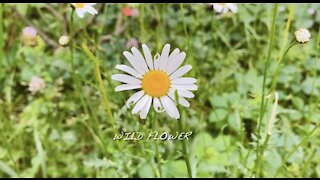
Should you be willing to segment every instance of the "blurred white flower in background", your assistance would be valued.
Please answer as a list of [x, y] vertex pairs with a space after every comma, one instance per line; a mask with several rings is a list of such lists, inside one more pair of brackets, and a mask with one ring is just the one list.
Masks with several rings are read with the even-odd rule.
[[59, 40], [59, 44], [62, 46], [67, 46], [69, 42], [69, 37], [65, 35], [64, 35], [60, 37]]
[[308, 14], [313, 15], [315, 14], [316, 10], [313, 8], [309, 8], [308, 10]]
[[45, 81], [42, 79], [36, 76], [34, 76], [30, 79], [32, 80], [30, 81], [28, 86], [29, 86], [28, 90], [33, 94], [34, 94], [39, 91], [43, 90], [45, 87]]
[[311, 37], [311, 35], [309, 31], [309, 30], [302, 28], [300, 29], [295, 32], [295, 36], [296, 40], [300, 43], [305, 43], [309, 41]]
[[75, 9], [76, 14], [81, 18], [85, 17], [84, 16], [84, 13], [88, 12], [89, 13], [92, 15], [98, 14], [97, 10], [95, 8], [91, 7], [97, 3], [71, 3]]
[[214, 10], [219, 13], [225, 14], [226, 13], [230, 10], [233, 13], [237, 13], [237, 5], [234, 3], [208, 3], [206, 4], [212, 5]]
[[132, 47], [134, 47], [138, 48], [138, 44], [139, 44], [138, 40], [134, 38], [132, 38], [127, 41], [125, 47], [126, 45], [126, 49], [128, 49]]
[[284, 12], [286, 8], [284, 7], [286, 6], [280, 6], [278, 10], [279, 13], [280, 11], [280, 13]]
[[139, 9], [135, 8], [133, 8], [132, 11], [132, 17], [137, 17], [141, 14], [140, 13]]

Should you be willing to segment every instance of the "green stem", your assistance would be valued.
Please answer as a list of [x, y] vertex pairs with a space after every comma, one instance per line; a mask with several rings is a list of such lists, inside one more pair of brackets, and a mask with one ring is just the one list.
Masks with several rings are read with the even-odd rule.
[[160, 30], [161, 24], [160, 26], [161, 22], [160, 13], [159, 14], [158, 5], [156, 4], [154, 4], [154, 11], [155, 9], [158, 25], [157, 25], [158, 27], [156, 29], [156, 43], [157, 51], [161, 50], [160, 49]]
[[[187, 150], [187, 143], [185, 138], [183, 138], [182, 144], [183, 148], [183, 152], [184, 156], [183, 157], [186, 163], [187, 168], [189, 177], [190, 178], [194, 177], [192, 175], [192, 170], [190, 160], [189, 154]], [[180, 119], [177, 119], [180, 133], [183, 132], [184, 132], [183, 129], [182, 120], [183, 120], [181, 105], [179, 103], [179, 98], [178, 93], [176, 90], [175, 93], [176, 104], [180, 113], [181, 113], [181, 115]]]
[[99, 66], [99, 61], [92, 53], [86, 45], [82, 45], [82, 48], [83, 50], [90, 59], [94, 61], [95, 65], [95, 71], [97, 80], [99, 84], [99, 86], [103, 99], [103, 101], [105, 105], [109, 118], [110, 118], [114, 133], [116, 134], [115, 121], [113, 116], [111, 110], [109, 102], [108, 97], [106, 94], [106, 91], [104, 87], [103, 81], [101, 77], [101, 74]]
[[3, 52], [4, 42], [3, 27], [3, 6], [1, 2], [0, 5], [0, 66], [2, 65], [3, 57]]
[[[303, 168], [301, 173], [302, 175], [302, 177], [306, 177], [307, 176], [306, 173], [307, 170], [309, 165], [312, 161], [313, 159], [314, 161], [314, 157], [317, 151], [316, 148], [314, 148], [311, 154], [307, 160], [304, 164], [304, 168]], [[309, 170], [308, 172], [310, 172]]]
[[273, 94], [276, 88], [279, 74], [280, 74], [282, 68], [285, 60], [287, 54], [292, 47], [297, 44], [294, 40], [288, 47], [284, 53], [285, 54], [281, 55], [281, 59], [279, 61], [277, 68], [275, 72], [272, 80], [272, 84], [270, 90], [270, 94]]
[[75, 73], [76, 69], [74, 62], [74, 48], [75, 48], [73, 40], [74, 40], [73, 35], [74, 37], [73, 20], [74, 10], [72, 7], [72, 10], [70, 18], [70, 36], [69, 34], [70, 40], [70, 53], [72, 72], [72, 77], [75, 84], [76, 93], [80, 98], [81, 103], [84, 108], [86, 114], [87, 114], [93, 118], [93, 124], [94, 128], [97, 133], [97, 137], [98, 137], [104, 153], [106, 152], [105, 145], [104, 145], [102, 137], [100, 131], [98, 127], [97, 120], [94, 115], [93, 117], [90, 112], [83, 96], [82, 95], [80, 86], [79, 81]]
[[273, 77], [272, 82], [270, 94], [273, 94], [276, 88], [278, 77], [280, 72], [282, 68], [283, 62], [288, 52], [296, 43], [295, 39], [288, 47], [285, 51], [285, 47], [287, 44], [289, 33], [290, 28], [292, 20], [294, 15], [295, 9], [295, 5], [293, 4], [291, 4], [289, 8], [289, 13], [288, 18], [285, 29], [284, 34], [282, 39], [282, 43], [280, 51], [279, 60], [277, 68]]
[[[4, 144], [7, 149], [9, 156], [10, 159], [13, 165], [18, 176], [20, 177], [20, 173], [19, 173], [17, 165], [14, 160], [13, 155], [12, 156], [10, 145], [12, 144], [9, 144], [8, 139], [5, 135], [6, 132], [8, 128], [7, 125], [4, 129], [0, 129], [1, 140], [2, 139], [4, 143]], [[4, 120], [0, 122], [3, 124], [6, 124], [11, 122], [4, 116], [3, 110], [3, 106], [1, 102], [0, 104], [0, 116], [1, 114], [0, 120]], [[7, 122], [4, 121], [7, 120]]]
[[287, 46], [288, 35], [289, 37], [289, 32], [291, 24], [295, 11], [295, 5], [293, 4], [292, 3], [289, 7], [289, 13], [286, 26], [283, 37], [281, 46], [279, 60], [283, 59], [283, 55], [285, 54], [283, 52], [285, 48], [286, 44]]
[[[158, 177], [162, 178], [161, 160], [161, 159], [158, 147], [158, 144], [155, 140], [154, 142], [155, 150], [157, 162], [158, 169], [158, 173], [159, 173]], [[157, 126], [157, 116], [156, 112], [153, 112], [153, 119], [150, 120], [154, 122], [150, 122], [152, 126], [152, 130], [156, 130]]]
[[[311, 111], [312, 113], [311, 106], [311, 102], [313, 98], [314, 94], [314, 92], [316, 85], [317, 72], [318, 64], [319, 53], [320, 43], [320, 26], [319, 28], [317, 37], [316, 48], [316, 53], [315, 60], [313, 68], [313, 76], [312, 89], [309, 99], [309, 103], [308, 108], [309, 110], [308, 119], [310, 122]], [[315, 104], [317, 104], [316, 102]]]
[[257, 158], [259, 158], [257, 163], [256, 166], [256, 174], [255, 174], [257, 178], [260, 174], [262, 165], [261, 166], [263, 159], [264, 151], [265, 151], [268, 144], [269, 140], [271, 136], [270, 134], [267, 134], [266, 138], [263, 144], [262, 149], [260, 153], [260, 156]]
[[306, 136], [303, 140], [292, 149], [284, 159], [282, 162], [281, 166], [278, 169], [275, 175], [275, 177], [277, 177], [280, 171], [284, 166], [289, 158], [296, 152], [301, 145], [305, 143], [308, 139], [316, 130], [319, 126], [319, 124], [317, 124]]
[[142, 43], [145, 43], [145, 36], [144, 21], [144, 5], [140, 5], [140, 17], [139, 15], [140, 19], [139, 17], [140, 27], [141, 39]]
[[258, 162], [259, 158], [259, 150], [260, 132], [262, 124], [263, 117], [264, 115], [265, 91], [266, 85], [267, 71], [269, 66], [273, 42], [274, 40], [275, 29], [277, 16], [278, 10], [278, 4], [275, 4], [273, 10], [273, 15], [271, 33], [269, 47], [267, 56], [266, 63], [264, 70], [263, 78], [262, 91], [262, 97], [260, 106], [260, 110], [258, 122], [258, 133], [257, 131], [258, 136], [256, 154], [256, 165]]
[[181, 15], [182, 19], [183, 27], [187, 42], [188, 49], [190, 49], [190, 56], [192, 56], [188, 59], [190, 59], [190, 64], [194, 67], [196, 72], [199, 73], [198, 68], [195, 64], [193, 53], [193, 48], [191, 47], [190, 38], [188, 34], [185, 22], [184, 15], [184, 10], [183, 3], [180, 3]]

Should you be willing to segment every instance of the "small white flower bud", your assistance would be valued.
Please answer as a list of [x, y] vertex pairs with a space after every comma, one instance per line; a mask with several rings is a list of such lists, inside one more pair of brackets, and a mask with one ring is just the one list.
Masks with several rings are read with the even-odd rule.
[[295, 32], [295, 34], [296, 40], [300, 43], [305, 43], [309, 41], [311, 37], [311, 35], [309, 31], [309, 30], [302, 28], [298, 30]]
[[62, 46], [67, 46], [69, 42], [69, 37], [64, 35], [60, 37], [59, 40], [59, 44]]

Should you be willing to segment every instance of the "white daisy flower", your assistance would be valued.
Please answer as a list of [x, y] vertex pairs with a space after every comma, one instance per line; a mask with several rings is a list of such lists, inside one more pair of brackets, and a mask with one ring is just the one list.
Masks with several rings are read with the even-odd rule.
[[155, 55], [153, 60], [150, 50], [147, 45], [143, 44], [142, 46], [144, 57], [137, 48], [133, 47], [131, 49], [132, 53], [125, 50], [123, 54], [132, 66], [132, 67], [125, 65], [117, 65], [116, 68], [127, 73], [128, 74], [116, 74], [112, 75], [112, 79], [127, 84], [120, 85], [115, 88], [116, 91], [130, 90], [135, 89], [141, 89], [134, 94], [127, 100], [126, 104], [129, 108], [131, 104], [135, 104], [135, 105], [132, 111], [133, 114], [140, 112], [140, 119], [146, 119], [148, 113], [152, 103], [156, 112], [160, 113], [166, 111], [171, 118], [178, 119], [180, 118], [180, 114], [175, 104], [175, 97], [174, 93], [176, 89], [179, 96], [179, 103], [185, 107], [189, 107], [191, 105], [185, 98], [192, 98], [195, 96], [191, 91], [197, 90], [198, 86], [195, 84], [197, 80], [195, 78], [181, 77], [192, 69], [192, 65], [185, 65], [179, 68], [182, 64], [186, 56], [186, 52], [182, 52], [177, 48], [169, 55], [170, 48], [170, 44], [166, 44], [163, 48], [161, 55], [159, 54]]
[[224, 14], [228, 12], [229, 10], [234, 13], [237, 13], [237, 5], [234, 3], [208, 3], [208, 4], [213, 6], [213, 8], [216, 12]]
[[89, 13], [93, 15], [98, 14], [97, 10], [92, 7], [92, 6], [96, 4], [97, 3], [70, 3], [74, 6], [76, 14], [81, 18], [85, 17], [84, 16], [84, 13], [88, 12]]
[[311, 35], [309, 31], [306, 29], [302, 28], [298, 30], [295, 32], [295, 34], [296, 40], [300, 43], [305, 43], [309, 41], [311, 37]]

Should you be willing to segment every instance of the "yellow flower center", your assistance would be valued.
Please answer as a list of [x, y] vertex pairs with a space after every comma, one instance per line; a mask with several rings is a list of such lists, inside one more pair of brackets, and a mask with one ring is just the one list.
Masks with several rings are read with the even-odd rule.
[[225, 3], [216, 3], [222, 6], [225, 6]]
[[170, 87], [170, 80], [168, 76], [165, 72], [157, 70], [151, 70], [145, 74], [142, 80], [142, 87], [146, 94], [147, 94], [153, 97], [161, 97], [167, 94], [168, 91]]
[[84, 7], [84, 3], [75, 3], [75, 7], [78, 8], [83, 8]]

